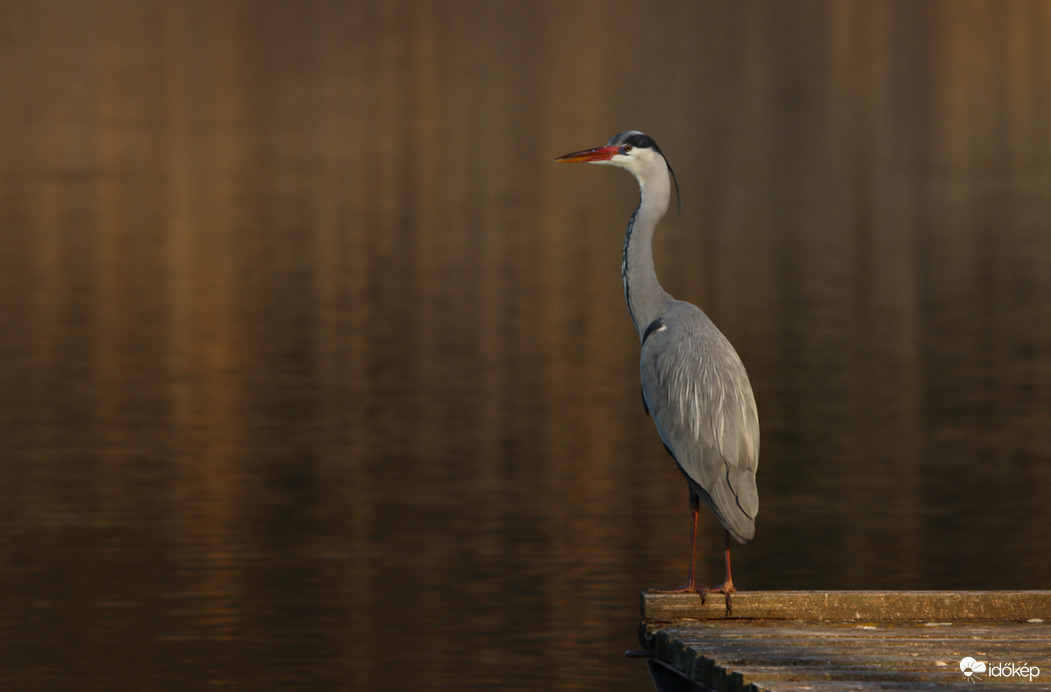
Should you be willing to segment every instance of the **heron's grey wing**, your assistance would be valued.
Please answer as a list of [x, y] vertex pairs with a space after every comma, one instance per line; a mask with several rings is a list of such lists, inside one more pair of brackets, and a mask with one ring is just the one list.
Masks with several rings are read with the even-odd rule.
[[683, 471], [724, 526], [742, 542], [754, 536], [754, 520], [758, 510], [758, 496], [755, 480], [759, 450], [759, 430], [757, 410], [745, 368], [733, 347], [704, 314], [692, 305], [680, 303], [669, 310], [658, 326], [647, 332], [642, 345], [641, 370], [643, 397], [660, 435]]

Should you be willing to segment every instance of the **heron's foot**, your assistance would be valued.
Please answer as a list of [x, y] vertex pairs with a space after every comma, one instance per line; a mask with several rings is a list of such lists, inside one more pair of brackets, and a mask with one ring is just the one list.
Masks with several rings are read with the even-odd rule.
[[698, 589], [702, 596], [702, 603], [706, 602], [707, 594], [712, 593], [719, 593], [725, 595], [725, 617], [732, 617], [732, 612], [731, 593], [737, 592], [731, 580], [728, 580], [722, 585], [711, 587], [702, 587]]
[[708, 594], [714, 593], [723, 594], [725, 598], [726, 617], [732, 617], [732, 610], [731, 593], [737, 592], [731, 580], [721, 585], [712, 587], [700, 587], [693, 585], [687, 585], [674, 589], [649, 589], [647, 593], [658, 594], [689, 593], [698, 594], [701, 598], [702, 604], [706, 603]]
[[704, 588], [691, 585], [685, 585], [675, 589], [659, 589], [651, 588], [646, 592], [653, 594], [677, 594], [686, 593], [701, 594], [703, 604], [704, 598]]

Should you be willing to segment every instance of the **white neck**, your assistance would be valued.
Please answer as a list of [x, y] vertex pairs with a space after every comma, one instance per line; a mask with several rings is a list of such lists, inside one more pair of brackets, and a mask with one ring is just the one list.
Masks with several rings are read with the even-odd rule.
[[671, 184], [667, 166], [662, 157], [658, 157], [659, 166], [639, 172], [634, 172], [640, 187], [640, 202], [630, 221], [626, 232], [623, 252], [622, 275], [626, 302], [632, 319], [641, 341], [648, 326], [662, 314], [666, 305], [673, 299], [660, 285], [656, 275], [652, 251], [652, 238], [658, 223], [665, 213], [669, 205]]

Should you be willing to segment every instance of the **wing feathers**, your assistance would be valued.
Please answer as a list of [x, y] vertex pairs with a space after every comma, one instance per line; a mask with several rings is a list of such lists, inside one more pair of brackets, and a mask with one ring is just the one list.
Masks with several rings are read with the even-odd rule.
[[673, 303], [663, 317], [663, 329], [650, 333], [643, 344], [641, 362], [643, 398], [661, 437], [693, 487], [730, 532], [742, 542], [754, 536], [754, 520], [758, 510], [758, 496], [755, 480], [759, 449], [758, 418], [751, 388], [745, 369], [733, 347], [700, 310], [686, 303]]

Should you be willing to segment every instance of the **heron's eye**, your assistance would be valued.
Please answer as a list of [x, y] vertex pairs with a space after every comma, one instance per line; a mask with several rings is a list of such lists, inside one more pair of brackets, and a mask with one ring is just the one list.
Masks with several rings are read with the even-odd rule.
[[622, 149], [624, 153], [628, 153], [629, 152], [633, 149], [632, 145], [624, 145]]

